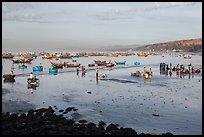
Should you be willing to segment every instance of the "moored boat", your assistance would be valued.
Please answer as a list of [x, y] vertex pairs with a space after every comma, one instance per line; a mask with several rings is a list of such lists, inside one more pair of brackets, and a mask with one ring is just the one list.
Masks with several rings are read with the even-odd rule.
[[75, 68], [80, 66], [82, 64], [71, 64], [65, 63], [65, 67], [70, 68]]
[[94, 67], [95, 66], [94, 62], [93, 64], [88, 64], [89, 67]]
[[4, 53], [3, 55], [2, 53], [2, 58], [5, 59], [10, 59], [14, 57], [15, 56], [10, 53]]
[[115, 61], [116, 64], [119, 65], [124, 65], [126, 62], [127, 61], [119, 62]]
[[15, 63], [31, 63], [32, 60], [30, 59], [18, 59], [16, 60], [12, 60], [14, 64]]
[[187, 59], [191, 59], [193, 57], [191, 56], [185, 56], [182, 58]]
[[20, 64], [19, 69], [26, 69], [28, 67], [25, 65], [21, 65]]
[[64, 68], [62, 67], [66, 64], [64, 63], [58, 63], [50, 61], [50, 62], [54, 68]]
[[113, 67], [115, 65], [112, 63], [106, 63], [106, 67]]
[[106, 66], [106, 61], [98, 61], [94, 60], [95, 64], [97, 64], [97, 66]]
[[58, 69], [53, 68], [49, 68], [49, 73], [58, 73]]
[[140, 62], [136, 62], [138, 61], [134, 62], [134, 65], [139, 66], [140, 64]]
[[137, 53], [137, 55], [142, 57], [146, 57], [150, 54], [146, 53]]
[[37, 67], [33, 67], [33, 70], [34, 72], [39, 71], [43, 71], [43, 67], [41, 66], [35, 66]]

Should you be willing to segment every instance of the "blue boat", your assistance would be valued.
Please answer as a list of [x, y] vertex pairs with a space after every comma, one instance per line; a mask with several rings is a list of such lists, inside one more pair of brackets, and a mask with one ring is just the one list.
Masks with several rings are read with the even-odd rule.
[[58, 73], [58, 69], [49, 68], [49, 73], [55, 74]]
[[26, 69], [28, 67], [25, 65], [21, 65], [20, 64], [19, 69]]
[[35, 66], [37, 67], [33, 67], [33, 70], [34, 72], [39, 71], [43, 71], [43, 67], [41, 67]]
[[125, 65], [126, 61], [120, 62], [115, 61], [116, 64], [119, 65]]
[[134, 65], [139, 66], [140, 64], [140, 62], [134, 62]]

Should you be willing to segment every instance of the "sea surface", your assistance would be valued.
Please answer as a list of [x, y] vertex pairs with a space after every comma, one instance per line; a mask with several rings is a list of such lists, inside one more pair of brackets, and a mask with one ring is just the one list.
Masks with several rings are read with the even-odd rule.
[[[145, 132], [145, 133], [158, 134], [169, 132], [180, 135], [202, 134], [202, 71], [198, 74], [181, 76], [177, 76], [174, 71], [171, 76], [159, 72], [160, 63], [170, 63], [174, 66], [178, 64], [182, 64], [186, 67], [190, 63], [197, 68], [202, 68], [202, 55], [193, 55], [191, 59], [184, 59], [176, 54], [171, 55], [167, 53], [160, 56], [137, 57], [137, 55], [131, 56], [107, 57], [85, 57], [75, 58], [79, 64], [85, 65], [86, 71], [85, 76], [82, 76], [81, 70], [77, 76], [76, 68], [67, 68], [59, 69], [59, 73], [57, 75], [49, 74], [48, 70], [51, 66], [50, 60], [43, 60], [40, 55], [29, 64], [27, 69], [22, 70], [18, 68], [19, 64], [14, 64], [14, 72], [16, 75], [14, 83], [4, 83], [2, 78], [2, 112], [15, 112], [22, 113], [32, 109], [51, 106], [55, 109], [57, 114], [62, 114], [59, 110], [74, 106], [77, 110], [77, 111], [64, 114], [64, 117], [76, 119], [76, 121], [84, 119], [90, 122], [98, 123], [101, 120], [108, 124], [111, 123], [116, 123], [121, 126], [134, 128], [138, 133]], [[104, 79], [96, 79], [95, 74], [96, 67], [88, 67], [88, 63], [94, 63], [93, 60], [120, 61], [126, 60], [126, 65], [118, 65], [111, 68], [99, 67], [99, 75], [104, 73], [108, 76]], [[40, 80], [39, 86], [34, 89], [29, 89], [27, 85], [27, 79], [33, 67], [40, 64], [41, 62], [44, 68], [43, 72], [34, 73]], [[148, 79], [133, 77], [130, 74], [136, 70], [143, 71], [143, 67], [151, 68], [153, 72], [153, 76], [152, 79]], [[9, 73], [12, 66], [12, 61], [8, 59], [2, 59], [2, 74]], [[69, 59], [63, 59], [57, 60], [53, 59], [52, 62], [73, 62]], [[135, 61], [139, 61], [142, 65], [138, 66], [133, 65]]]

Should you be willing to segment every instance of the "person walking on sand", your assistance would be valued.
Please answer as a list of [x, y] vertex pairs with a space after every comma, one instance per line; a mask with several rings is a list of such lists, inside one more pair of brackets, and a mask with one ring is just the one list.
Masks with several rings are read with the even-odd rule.
[[77, 76], [79, 73], [79, 67], [77, 67]]
[[98, 78], [98, 68], [96, 68], [96, 78]]

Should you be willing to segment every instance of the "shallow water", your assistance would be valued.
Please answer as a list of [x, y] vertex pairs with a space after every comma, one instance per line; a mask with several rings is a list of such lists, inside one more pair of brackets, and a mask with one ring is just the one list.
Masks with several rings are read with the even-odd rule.
[[[202, 73], [193, 75], [186, 75], [183, 77], [179, 77], [173, 72], [172, 76], [160, 74], [159, 69], [159, 63], [163, 62], [168, 63], [172, 63], [173, 66], [179, 63], [187, 66], [190, 63], [198, 68], [202, 68], [202, 56], [194, 55], [191, 60], [185, 60], [181, 57], [170, 56], [167, 54], [163, 56], [151, 56], [147, 57], [129, 56], [125, 57], [119, 56], [118, 58], [112, 57], [86, 57], [77, 59], [79, 63], [86, 66], [86, 73], [84, 77], [82, 77], [81, 72], [77, 76], [75, 68], [69, 68], [59, 69], [59, 73], [56, 75], [51, 75], [48, 73], [48, 69], [51, 65], [49, 60], [43, 60], [39, 57], [31, 62], [33, 64], [28, 65], [28, 69], [23, 70], [19, 70], [17, 64], [14, 65], [14, 72], [17, 76], [15, 77], [16, 82], [12, 84], [2, 82], [3, 93], [2, 98], [2, 111], [19, 112], [23, 112], [29, 109], [52, 106], [57, 106], [56, 113], [61, 114], [58, 110], [73, 106], [78, 109], [76, 112], [72, 112], [64, 115], [65, 117], [72, 118], [77, 120], [84, 119], [91, 122], [98, 122], [102, 120], [107, 123], [117, 123], [121, 126], [134, 128], [138, 133], [145, 132], [145, 133], [158, 134], [166, 132], [171, 132], [174, 134], [202, 134]], [[93, 63], [93, 59], [98, 60], [115, 61], [126, 60], [126, 65], [119, 65], [112, 68], [99, 67], [99, 74], [105, 73], [109, 76], [102, 80], [100, 79], [96, 80], [95, 75], [95, 68], [89, 68], [87, 64]], [[27, 80], [28, 74], [32, 71], [32, 67], [37, 65], [41, 62], [44, 67], [44, 71], [36, 74], [40, 81], [40, 85], [34, 90], [27, 88]], [[142, 71], [144, 66], [148, 68], [151, 67], [153, 72], [152, 80], [140, 78], [130, 76], [131, 72], [135, 72], [137, 70]], [[3, 74], [9, 72], [12, 64], [11, 60], [3, 60]], [[135, 61], [141, 62], [141, 66], [137, 67], [133, 65]], [[72, 62], [68, 59], [62, 59], [54, 62], [67, 61]], [[160, 116], [154, 116], [153, 114], [158, 115]]]

